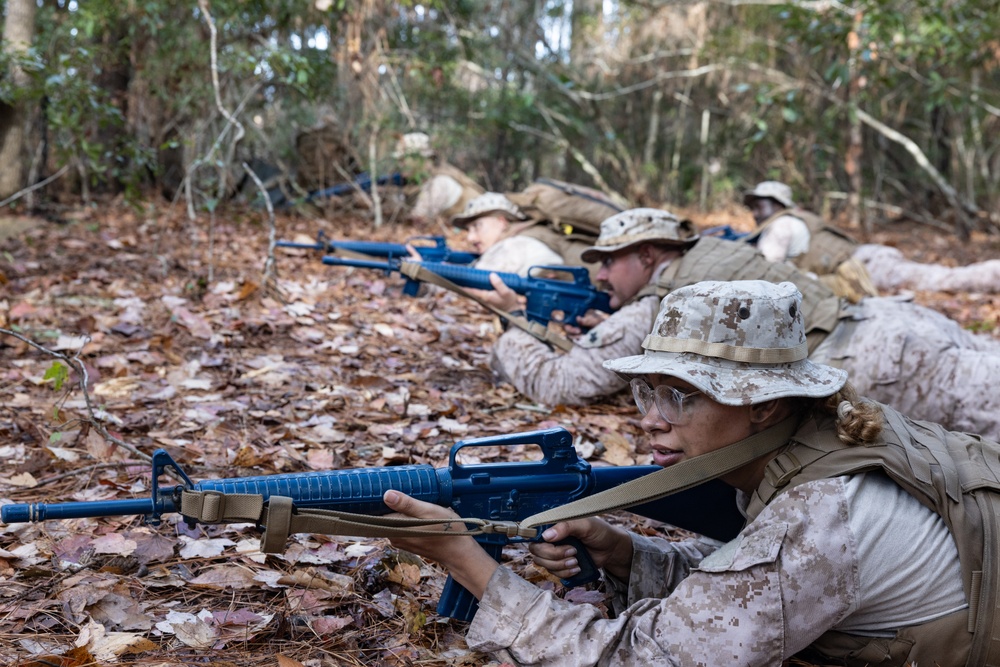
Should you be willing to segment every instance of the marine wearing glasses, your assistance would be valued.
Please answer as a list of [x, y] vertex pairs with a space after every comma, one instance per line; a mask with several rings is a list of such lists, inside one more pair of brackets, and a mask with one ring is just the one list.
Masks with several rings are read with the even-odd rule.
[[685, 393], [672, 386], [665, 384], [661, 384], [653, 388], [644, 379], [636, 377], [631, 380], [630, 385], [635, 402], [640, 412], [644, 416], [648, 413], [654, 403], [662, 419], [672, 425], [682, 425], [690, 419], [690, 409], [685, 410], [685, 400], [703, 392], [696, 389]]

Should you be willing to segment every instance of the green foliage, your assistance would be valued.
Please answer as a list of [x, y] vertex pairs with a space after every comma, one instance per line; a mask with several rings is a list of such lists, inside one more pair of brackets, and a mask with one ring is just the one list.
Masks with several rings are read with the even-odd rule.
[[[573, 2], [497, 3], [484, 0], [378, 3], [302, 0], [212, 0], [211, 11], [218, 34], [217, 70], [223, 107], [237, 114], [246, 131], [231, 162], [222, 165], [233, 130], [217, 109], [210, 68], [209, 29], [196, 3], [86, 1], [41, 4], [34, 48], [15, 63], [31, 75], [31, 86], [17, 88], [0, 78], [0, 102], [31, 100], [43, 111], [56, 161], [82, 164], [92, 187], [115, 187], [133, 199], [158, 175], [157, 154], [166, 147], [182, 148], [184, 165], [207, 159], [191, 183], [202, 210], [225, 206], [219, 186], [233, 183], [244, 158], [297, 165], [296, 137], [304, 129], [336, 119], [358, 155], [367, 159], [370, 132], [379, 131], [380, 153], [390, 169], [387, 146], [403, 131], [428, 131], [444, 156], [493, 189], [511, 188], [542, 174], [593, 183], [564, 145], [569, 142], [613, 187], [627, 193], [633, 186], [650, 198], [684, 204], [699, 196], [705, 158], [721, 164], [709, 190], [734, 192], [766, 175], [791, 181], [801, 190], [845, 189], [844, 163], [850, 126], [859, 108], [907, 135], [950, 180], [975, 197], [1000, 199], [1000, 124], [993, 110], [1000, 106], [996, 42], [1000, 13], [978, 1], [858, 0], [849, 4], [706, 6], [704, 16], [663, 3], [620, 3], [609, 13], [573, 17]], [[869, 129], [864, 134], [863, 183], [891, 183], [900, 194], [928, 189], [909, 154]], [[566, 43], [565, 29], [603, 37], [602, 52], [594, 58]], [[700, 145], [702, 111], [712, 112], [708, 146]], [[716, 73], [674, 77], [666, 75], [709, 65]]]
[[43, 377], [43, 382], [52, 382], [54, 390], [60, 391], [68, 377], [69, 371], [68, 366], [58, 361], [54, 361], [46, 371]]

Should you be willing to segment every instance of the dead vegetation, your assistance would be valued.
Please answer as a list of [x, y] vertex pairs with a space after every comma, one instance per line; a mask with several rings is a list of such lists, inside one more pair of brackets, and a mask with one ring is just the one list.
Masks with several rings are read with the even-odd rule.
[[[54, 358], [11, 336], [0, 337], [0, 457], [0, 495], [5, 502], [80, 501], [141, 497], [150, 492], [149, 463], [113, 441], [118, 438], [143, 455], [164, 447], [194, 479], [417, 463], [444, 466], [452, 443], [467, 438], [563, 426], [588, 460], [618, 465], [645, 462], [633, 410], [623, 395], [609, 405], [552, 409], [532, 404], [507, 385], [495, 385], [486, 360], [496, 332], [491, 316], [451, 294], [416, 300], [398, 294], [397, 277], [325, 267], [307, 251], [279, 254], [277, 292], [259, 287], [268, 234], [261, 215], [252, 211], [215, 222], [215, 258], [207, 258], [207, 237], [180, 215], [107, 207], [83, 210], [65, 224], [43, 222], [0, 243], [0, 326], [85, 364], [92, 415], [72, 373], [62, 379], [53, 369]], [[433, 610], [444, 580], [441, 570], [390, 549], [385, 541], [294, 535], [281, 556], [259, 554], [257, 529], [248, 525], [189, 527], [172, 516], [156, 529], [131, 516], [0, 526], [0, 661], [7, 665], [80, 667], [108, 663], [147, 665], [484, 665], [492, 658], [467, 651], [461, 623], [438, 617]], [[362, 219], [343, 215], [317, 223], [299, 218], [279, 219], [279, 236], [313, 235], [319, 225], [329, 236], [400, 241], [413, 234], [439, 231], [394, 225], [373, 233]], [[995, 296], [920, 294], [919, 299], [978, 329], [995, 328], [999, 305]], [[992, 250], [931, 244], [919, 230], [896, 238], [909, 255], [968, 261]], [[542, 586], [561, 587], [528, 564], [520, 548], [505, 553], [511, 565]], [[601, 605], [601, 591], [573, 590], [568, 597]], [[506, 460], [519, 454], [499, 449], [479, 452], [483, 459]], [[622, 517], [643, 531], [662, 529]], [[207, 282], [209, 261], [214, 263], [214, 281]]]

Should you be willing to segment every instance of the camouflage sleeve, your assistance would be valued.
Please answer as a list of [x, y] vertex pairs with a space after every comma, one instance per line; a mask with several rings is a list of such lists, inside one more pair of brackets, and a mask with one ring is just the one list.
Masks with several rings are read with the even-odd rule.
[[864, 264], [877, 289], [888, 292], [909, 289], [926, 291], [985, 292], [995, 293], [1000, 291], [1000, 260], [993, 259], [967, 265], [954, 267], [929, 263], [920, 263], [909, 260], [896, 248], [875, 244], [862, 244], [857, 247], [852, 256]]
[[[854, 540], [847, 521], [848, 506], [842, 477], [803, 484], [780, 495], [734, 540], [706, 557], [667, 597], [641, 597], [614, 619], [603, 618], [599, 610], [591, 605], [574, 605], [523, 581], [506, 568], [499, 568], [489, 584], [467, 635], [471, 648], [486, 651], [507, 649], [520, 664], [574, 667], [593, 665], [633, 667], [652, 665], [775, 665], [797, 653], [856, 609], [859, 597], [858, 572]], [[636, 582], [634, 596], [657, 592], [668, 587], [666, 582]], [[668, 552], [678, 549], [669, 542], [647, 545]], [[645, 578], [656, 578], [656, 572], [633, 572]], [[678, 576], [679, 572], [658, 573], [664, 579]]]
[[641, 344], [655, 317], [659, 306], [659, 297], [645, 297], [619, 310], [599, 325], [577, 339], [574, 348], [568, 353], [557, 351], [520, 329], [510, 329], [499, 338], [493, 348], [491, 366], [505, 380], [511, 383], [522, 393], [537, 402], [549, 405], [586, 403], [613, 394], [627, 385], [613, 373], [602, 368], [602, 361], [642, 353]]
[[608, 586], [615, 593], [612, 602], [616, 614], [621, 614], [630, 605], [643, 598], [665, 597], [671, 594], [675, 589], [705, 557], [722, 547], [724, 543], [703, 537], [678, 542], [632, 534], [633, 550], [633, 560], [629, 580], [625, 582], [619, 582], [606, 575]]

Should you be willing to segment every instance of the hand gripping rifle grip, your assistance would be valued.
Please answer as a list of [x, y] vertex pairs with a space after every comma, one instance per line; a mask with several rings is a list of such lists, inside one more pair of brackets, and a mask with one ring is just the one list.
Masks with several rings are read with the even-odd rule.
[[569, 537], [555, 544], [573, 546], [576, 550], [575, 556], [581, 571], [577, 574], [569, 578], [561, 579], [562, 584], [567, 587], [574, 587], [583, 585], [597, 581], [600, 577], [600, 572], [593, 560], [581, 541], [575, 537]]

